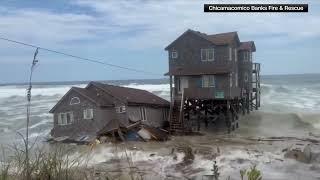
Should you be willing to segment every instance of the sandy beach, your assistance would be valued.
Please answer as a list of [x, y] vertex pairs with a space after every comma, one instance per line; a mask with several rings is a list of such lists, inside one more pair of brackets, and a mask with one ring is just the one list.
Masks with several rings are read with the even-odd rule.
[[[108, 174], [108, 176], [117, 179], [126, 179], [131, 172], [146, 179], [203, 179], [207, 175], [212, 175], [212, 168], [215, 160], [219, 168], [221, 179], [227, 179], [230, 175], [230, 179], [240, 179], [240, 170], [247, 169], [256, 165], [262, 173], [264, 179], [320, 179], [320, 138], [313, 135], [310, 128], [311, 137], [307, 132], [304, 137], [284, 136], [278, 136], [270, 131], [270, 136], [266, 136], [265, 132], [254, 134], [255, 132], [249, 133], [245, 130], [247, 121], [260, 115], [257, 113], [253, 113], [243, 117], [240, 122], [244, 128], [238, 130], [231, 134], [227, 134], [223, 131], [214, 133], [210, 130], [204, 131], [203, 135], [191, 136], [172, 136], [170, 141], [162, 142], [129, 142], [114, 144], [101, 144], [97, 145], [92, 149], [89, 147], [83, 147], [82, 152], [90, 152], [86, 162], [89, 167], [97, 173], [97, 176]], [[292, 149], [300, 149], [303, 151], [308, 144], [312, 152], [312, 158], [307, 163], [300, 159], [286, 156]]]

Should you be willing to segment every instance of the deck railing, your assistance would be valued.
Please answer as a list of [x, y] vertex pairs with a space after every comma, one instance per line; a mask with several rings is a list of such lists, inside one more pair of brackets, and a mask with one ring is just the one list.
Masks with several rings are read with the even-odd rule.
[[236, 87], [228, 88], [219, 88], [209, 87], [207, 88], [185, 88], [184, 91], [184, 97], [190, 99], [231, 99], [235, 97], [240, 97], [241, 93], [241, 88]]

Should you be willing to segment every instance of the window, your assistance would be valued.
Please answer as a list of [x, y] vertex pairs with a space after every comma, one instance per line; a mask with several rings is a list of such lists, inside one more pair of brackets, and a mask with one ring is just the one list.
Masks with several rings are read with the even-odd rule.
[[214, 75], [206, 75], [202, 76], [202, 87], [215, 87], [215, 80]]
[[243, 55], [244, 61], [249, 61], [249, 53], [250, 52], [246, 51], [242, 53], [244, 54]]
[[252, 52], [250, 51], [246, 51], [242, 53], [244, 54], [243, 55], [244, 61], [248, 61], [251, 62], [252, 60]]
[[70, 105], [80, 104], [80, 98], [78, 97], [72, 97], [70, 101]]
[[85, 109], [83, 112], [83, 118], [86, 119], [93, 119], [93, 109]]
[[238, 56], [237, 49], [234, 49], [235, 59], [236, 63], [237, 62]]
[[177, 81], [178, 93], [180, 93], [185, 89], [183, 88], [188, 88], [188, 78], [186, 77], [178, 77]]
[[238, 87], [238, 73], [235, 73], [235, 87]]
[[174, 59], [178, 58], [178, 52], [175, 50], [174, 49], [171, 53], [171, 57]]
[[207, 61], [207, 50], [205, 49], [201, 49], [201, 60], [203, 61]]
[[214, 59], [214, 50], [212, 49], [207, 49], [207, 53], [208, 61], [213, 61]]
[[144, 107], [140, 107], [140, 111], [141, 119], [142, 121], [146, 121], [147, 119], [146, 108]]
[[229, 47], [229, 61], [232, 61], [232, 49], [233, 48]]
[[116, 112], [118, 113], [122, 113], [126, 112], [126, 107], [124, 106], [120, 106], [116, 107]]
[[201, 49], [201, 61], [214, 61], [214, 49], [212, 48], [210, 49]]
[[168, 110], [164, 108], [163, 110], [162, 108], [162, 116], [163, 120], [165, 120], [166, 121], [168, 117]]
[[64, 113], [59, 113], [58, 116], [58, 125], [67, 125], [72, 124], [74, 120], [73, 116], [73, 112], [66, 112]]
[[231, 88], [233, 85], [233, 78], [232, 80], [233, 76], [233, 74], [232, 72], [229, 76], [230, 86]]
[[247, 82], [248, 80], [248, 74], [249, 73], [245, 72], [244, 77], [244, 81]]

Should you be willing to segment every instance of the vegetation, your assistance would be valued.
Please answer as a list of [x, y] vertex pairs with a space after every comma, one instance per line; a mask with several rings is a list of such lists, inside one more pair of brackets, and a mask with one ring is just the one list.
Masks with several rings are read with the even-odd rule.
[[[261, 171], [256, 168], [256, 165], [254, 165], [248, 170], [244, 169], [240, 170], [240, 176], [241, 180], [245, 180], [245, 176], [247, 175], [247, 180], [262, 180], [262, 175]], [[213, 172], [213, 176], [214, 180], [219, 180], [220, 172], [219, 173], [219, 168], [216, 161], [214, 161], [212, 172]], [[230, 180], [230, 176], [229, 177], [228, 175], [227, 180]]]
[[251, 169], [247, 171], [248, 180], [262, 180], [262, 175], [260, 171], [256, 169], [256, 165], [254, 165], [254, 166], [250, 168]]
[[[50, 147], [50, 151], [46, 151], [43, 147], [35, 148], [30, 152], [29, 173], [28, 175], [31, 180], [75, 180], [82, 179], [86, 180], [93, 179], [103, 179], [108, 180], [114, 179], [106, 172], [98, 172], [94, 170], [92, 171], [85, 165], [87, 164], [84, 155], [72, 156], [71, 158], [70, 154], [73, 153], [76, 147], [65, 146], [61, 145]], [[9, 156], [9, 159], [4, 159], [5, 155], [3, 146], [2, 148], [3, 154], [1, 161], [0, 180], [15, 180], [26, 179], [25, 148], [16, 145], [6, 148], [13, 154]], [[132, 158], [130, 153], [126, 151], [126, 148], [124, 147], [125, 156], [129, 166], [129, 171], [126, 179], [135, 180], [141, 180], [145, 179], [142, 174], [137, 173], [133, 164]], [[253, 165], [249, 170], [240, 170], [240, 176], [241, 180], [262, 180], [262, 173]], [[212, 171], [214, 180], [220, 179], [220, 174], [218, 165], [216, 161], [214, 161]], [[231, 179], [229, 176], [227, 179]]]
[[215, 180], [218, 180], [220, 175], [218, 166], [217, 165], [216, 161], [214, 161], [213, 167], [212, 172], [213, 170], [213, 175]]
[[[55, 147], [50, 151], [46, 151], [42, 148], [36, 148], [29, 152], [29, 164], [30, 165], [26, 166], [26, 153], [25, 149], [16, 145], [8, 148], [8, 150], [12, 153], [6, 161], [2, 160], [1, 172], [1, 176], [0, 180], [19, 179], [33, 179], [46, 180], [44, 179], [56, 180], [79, 179], [83, 174], [78, 167], [80, 162], [77, 158], [68, 158], [71, 150], [61, 146], [59, 147]], [[5, 154], [2, 156], [5, 157]]]

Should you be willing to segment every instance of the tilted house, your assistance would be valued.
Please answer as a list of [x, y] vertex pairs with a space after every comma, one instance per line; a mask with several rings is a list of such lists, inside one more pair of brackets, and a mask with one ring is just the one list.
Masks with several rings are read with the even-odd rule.
[[167, 118], [169, 107], [169, 102], [147, 91], [138, 89], [117, 86], [99, 83], [100, 82], [91, 82], [84, 88], [72, 87], [50, 111], [53, 115], [54, 119], [54, 126], [51, 132], [52, 137], [68, 137], [75, 140], [80, 140], [87, 137], [94, 137], [97, 135], [119, 130], [119, 128], [126, 128], [139, 121], [143, 124], [149, 125], [153, 127], [162, 127]]
[[[201, 122], [209, 123], [207, 122], [217, 120], [217, 117], [224, 117], [229, 130], [233, 129], [237, 126], [238, 112], [249, 112], [253, 107], [258, 108], [260, 104], [260, 78], [259, 74], [260, 70], [260, 64], [252, 62], [253, 53], [256, 49], [253, 41], [241, 43], [237, 32], [233, 32], [210, 35], [192, 30], [188, 30], [164, 49], [168, 51], [169, 71], [166, 75], [170, 77], [171, 100], [170, 117], [170, 123], [172, 131], [188, 131], [194, 129], [195, 125], [199, 131]], [[251, 79], [254, 74], [255, 80]]]

